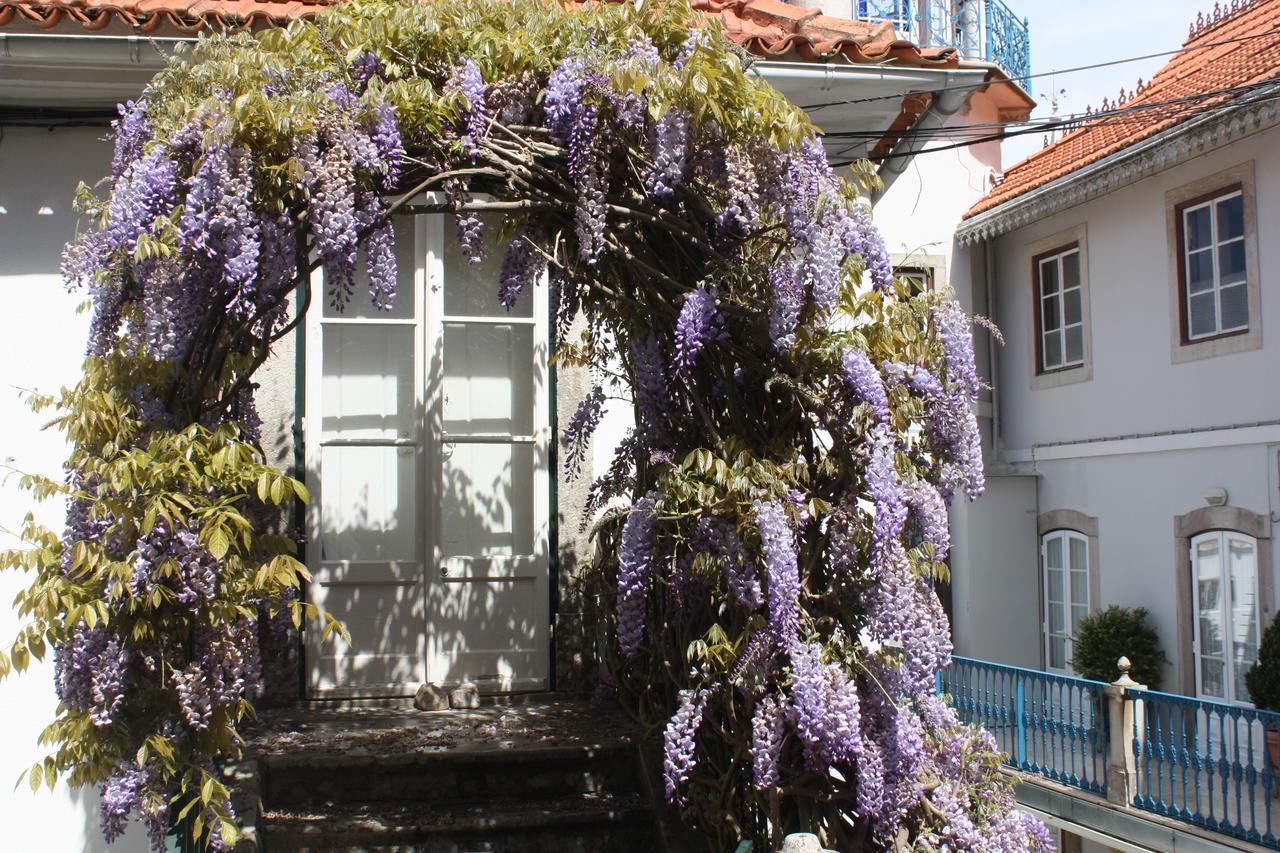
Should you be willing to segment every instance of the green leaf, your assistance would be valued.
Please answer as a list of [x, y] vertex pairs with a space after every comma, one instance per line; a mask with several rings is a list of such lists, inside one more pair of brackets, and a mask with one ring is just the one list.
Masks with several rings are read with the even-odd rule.
[[230, 547], [230, 540], [224, 527], [218, 526], [213, 529], [209, 536], [207, 547], [214, 558], [220, 560], [224, 559]]
[[206, 806], [213, 798], [215, 781], [213, 775], [205, 774], [200, 792], [201, 800]]

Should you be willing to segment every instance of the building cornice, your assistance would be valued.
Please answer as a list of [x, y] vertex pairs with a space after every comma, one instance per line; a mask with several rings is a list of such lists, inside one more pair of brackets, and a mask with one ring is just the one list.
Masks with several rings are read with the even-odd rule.
[[957, 229], [955, 238], [959, 245], [965, 246], [997, 237], [1156, 174], [1180, 163], [1276, 125], [1280, 119], [1279, 84], [1188, 121], [964, 221]]

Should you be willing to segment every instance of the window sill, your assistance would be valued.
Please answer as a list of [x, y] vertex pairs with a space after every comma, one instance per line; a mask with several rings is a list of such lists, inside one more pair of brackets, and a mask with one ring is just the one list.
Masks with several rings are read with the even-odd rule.
[[1044, 390], [1068, 385], [1091, 381], [1093, 377], [1093, 369], [1090, 361], [1086, 363], [1039, 373], [1032, 376], [1031, 381], [1031, 387], [1032, 391]]
[[1255, 324], [1245, 331], [1232, 332], [1212, 337], [1188, 342], [1175, 341], [1171, 353], [1172, 364], [1178, 364], [1261, 349], [1261, 329]]

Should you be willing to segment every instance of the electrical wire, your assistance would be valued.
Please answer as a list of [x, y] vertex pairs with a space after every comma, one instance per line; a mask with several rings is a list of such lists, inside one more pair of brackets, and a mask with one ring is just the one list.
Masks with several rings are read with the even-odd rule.
[[[1205, 50], [1256, 39], [1280, 35], [1280, 26], [1267, 31], [1199, 45], [1185, 46], [1181, 48], [1058, 70], [985, 81], [978, 84], [971, 83], [940, 87], [906, 94], [938, 94], [949, 91], [974, 89], [995, 85], [1011, 85], [1030, 80], [1103, 68], [1198, 50]], [[831, 107], [890, 100], [901, 100], [903, 92], [890, 95], [881, 95], [837, 101], [825, 102], [801, 107], [807, 112], [819, 110]]]
[[[870, 159], [874, 162], [883, 162], [887, 160], [915, 156], [966, 147], [973, 145], [1042, 131], [1043, 127], [1030, 127], [1002, 133], [995, 133], [964, 141], [907, 152], [892, 151]], [[1280, 91], [1247, 100], [1250, 105], [1280, 100]], [[1169, 116], [1178, 120], [1196, 114], [1198, 110], [1187, 108]], [[832, 167], [842, 167], [866, 158], [857, 158], [832, 163]], [[1096, 124], [1086, 121], [1085, 128], [1092, 128], [1096, 126], [1104, 126], [1107, 122]], [[1128, 121], [1117, 121], [1110, 124], [1126, 124]]]
[[836, 131], [823, 134], [825, 139], [858, 139], [877, 140], [889, 135], [897, 135], [900, 139], [917, 138], [962, 138], [989, 130], [993, 132], [1011, 128], [1015, 130], [1069, 130], [1119, 122], [1110, 121], [1149, 111], [1198, 105], [1202, 101], [1222, 97], [1239, 96], [1270, 87], [1280, 82], [1280, 76], [1239, 86], [1222, 88], [1169, 99], [1137, 103], [1132, 102], [1114, 109], [1088, 113], [1075, 113], [1060, 117], [1051, 117], [1014, 122], [992, 122], [948, 127], [926, 128], [909, 128], [899, 134], [879, 129]]

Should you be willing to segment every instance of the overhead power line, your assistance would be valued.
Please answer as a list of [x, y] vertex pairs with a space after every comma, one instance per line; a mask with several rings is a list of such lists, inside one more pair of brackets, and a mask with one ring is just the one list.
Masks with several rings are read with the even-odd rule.
[[989, 130], [995, 133], [1006, 129], [1009, 136], [1020, 130], [1061, 130], [1069, 132], [1079, 128], [1114, 123], [1111, 119], [1124, 118], [1150, 111], [1181, 107], [1196, 107], [1203, 101], [1226, 96], [1238, 96], [1267, 88], [1280, 82], [1280, 76], [1240, 86], [1228, 87], [1157, 101], [1131, 102], [1113, 109], [1087, 113], [1074, 113], [1066, 116], [1031, 119], [1019, 122], [992, 122], [933, 128], [910, 128], [897, 135], [890, 130], [878, 129], [835, 131], [824, 134], [824, 139], [877, 140], [889, 135], [896, 135], [901, 139], [918, 138], [944, 139], [949, 138], [967, 138]]
[[888, 100], [899, 100], [906, 94], [938, 94], [949, 91], [966, 90], [993, 85], [1010, 85], [1030, 80], [1092, 70], [1199, 50], [1205, 50], [1237, 43], [1280, 35], [1280, 27], [1263, 32], [1199, 45], [1185, 46], [1177, 49], [1146, 54], [1064, 69], [993, 80], [980, 84], [959, 84], [914, 92], [872, 96], [836, 101], [824, 102], [801, 107], [809, 112], [836, 106], [853, 105]]
[[[892, 151], [886, 154], [871, 159], [876, 162], [950, 150], [1025, 134], [1042, 132], [1046, 127], [1041, 125], [1017, 129], [1001, 133], [995, 133], [945, 145], [935, 146], [921, 150], [909, 152]], [[1091, 120], [1085, 120], [1082, 125], [1089, 127], [1131, 123], [1133, 119], [1126, 116], [1115, 116], [1095, 123]], [[1189, 104], [1173, 111], [1168, 117], [1180, 120], [1195, 114], [1199, 111]], [[1257, 97], [1248, 99], [1247, 103], [1254, 104], [1280, 100], [1280, 89]], [[1259, 84], [1249, 89], [1262, 88], [1280, 82], [1280, 78], [1273, 78], [1265, 84]], [[852, 159], [833, 163], [833, 167], [841, 167], [856, 161]]]

